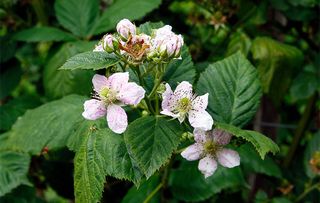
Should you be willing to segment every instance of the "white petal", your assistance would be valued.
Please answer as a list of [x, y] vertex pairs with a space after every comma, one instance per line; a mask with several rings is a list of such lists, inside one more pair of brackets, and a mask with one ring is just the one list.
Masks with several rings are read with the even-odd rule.
[[212, 175], [213, 175], [217, 168], [217, 162], [212, 158], [208, 156], [207, 156], [203, 158], [199, 161], [198, 168], [205, 177], [206, 178]]
[[122, 86], [122, 87], [118, 94], [118, 99], [124, 103], [124, 104], [135, 105], [139, 104], [142, 99], [144, 98], [145, 94], [145, 90], [140, 86], [133, 82], [130, 82], [126, 84]]
[[174, 92], [174, 94], [177, 98], [178, 100], [183, 98], [187, 98], [191, 99], [193, 94], [192, 93], [192, 86], [189, 82], [185, 81], [184, 81], [180, 83], [176, 88]]
[[193, 132], [195, 141], [200, 143], [204, 143], [208, 140], [207, 139], [206, 131], [203, 130], [198, 128], [195, 128]]
[[111, 75], [108, 79], [109, 82], [111, 86], [112, 90], [119, 91], [121, 90], [122, 86], [127, 84], [129, 79], [129, 73], [127, 72], [123, 72], [125, 73], [115, 73]]
[[230, 149], [223, 149], [217, 152], [217, 157], [220, 164], [225, 167], [230, 168], [240, 165], [240, 157], [238, 153], [238, 152], [235, 151]]
[[109, 85], [108, 80], [105, 76], [97, 74], [95, 74], [92, 79], [92, 84], [93, 82], [94, 89], [96, 92], [100, 92], [101, 89], [105, 87], [108, 87]]
[[120, 134], [124, 132], [126, 130], [128, 123], [127, 119], [127, 115], [123, 108], [117, 105], [112, 104], [108, 106], [107, 111], [107, 120], [109, 128], [114, 132]]
[[191, 145], [184, 150], [181, 154], [181, 156], [189, 161], [192, 161], [200, 159], [201, 154], [202, 156], [203, 150], [203, 146], [201, 144], [197, 143], [196, 143], [192, 145]]
[[207, 93], [201, 96], [196, 97], [192, 102], [192, 107], [194, 110], [203, 111], [207, 108], [208, 102], [208, 98], [209, 94]]
[[212, 130], [213, 120], [211, 116], [208, 112], [204, 111], [199, 111], [191, 110], [189, 113], [189, 121], [192, 127], [201, 129], [205, 131]]
[[102, 117], [106, 114], [106, 109], [104, 103], [101, 101], [93, 99], [85, 101], [84, 106], [84, 111], [82, 114], [83, 117], [88, 120], [95, 120]]
[[179, 114], [175, 114], [166, 109], [160, 112], [160, 113], [164, 115], [170, 116], [174, 118], [178, 118], [179, 116]]
[[172, 97], [174, 97], [173, 93], [169, 84], [168, 83], [164, 86], [166, 86], [166, 90], [165, 91], [162, 95], [162, 103], [161, 105], [163, 110], [166, 109], [171, 110], [169, 111], [173, 110], [173, 108], [175, 104], [173, 104], [177, 101]]
[[212, 132], [212, 135], [214, 142], [218, 143], [220, 145], [225, 145], [229, 143], [231, 139], [232, 135], [222, 130], [218, 129], [214, 129]]

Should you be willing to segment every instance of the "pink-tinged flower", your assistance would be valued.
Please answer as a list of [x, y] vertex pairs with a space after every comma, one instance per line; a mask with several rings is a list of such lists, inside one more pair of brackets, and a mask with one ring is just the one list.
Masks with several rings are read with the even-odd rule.
[[126, 112], [124, 110], [121, 106], [126, 105], [137, 105], [143, 99], [145, 94], [145, 90], [140, 86], [133, 82], [128, 82], [129, 78], [129, 72], [123, 73], [116, 73], [112, 75], [108, 78], [102, 75], [95, 74], [92, 81], [94, 88], [95, 93], [94, 98], [89, 100], [85, 101], [84, 106], [84, 112], [82, 113], [83, 117], [89, 120], [95, 120], [102, 117], [106, 115], [107, 120], [109, 128], [116, 133], [123, 133], [126, 129], [128, 124]]
[[166, 89], [162, 96], [163, 97], [161, 114], [167, 115], [177, 119], [182, 123], [187, 115], [190, 123], [194, 128], [198, 128], [204, 130], [212, 130], [213, 120], [210, 114], [206, 110], [208, 103], [208, 93], [201, 96], [195, 96], [192, 91], [192, 86], [189, 82], [183, 81], [177, 87], [174, 92], [171, 89], [170, 85], [166, 83]]
[[120, 35], [121, 36], [125, 39], [128, 39], [130, 35], [132, 36], [136, 34], [136, 27], [132, 22], [127, 19], [122, 19], [117, 25], [116, 27], [117, 31]]
[[96, 45], [94, 50], [92, 51], [97, 52], [104, 52], [105, 50], [104, 51], [103, 46], [101, 42], [99, 42], [98, 45]]
[[115, 49], [114, 43], [115, 44], [117, 44], [118, 43], [116, 39], [113, 35], [109, 34], [108, 34], [104, 36], [102, 40], [102, 43], [104, 50], [110, 53], [114, 51]]
[[223, 166], [228, 168], [232, 168], [240, 164], [240, 156], [236, 151], [229, 149], [224, 148], [224, 144], [225, 145], [229, 143], [232, 135], [228, 133], [218, 129], [214, 129], [211, 131], [204, 131], [200, 129], [194, 129], [194, 136], [196, 143], [188, 147], [181, 153], [182, 157], [183, 157], [189, 161], [199, 160], [198, 168], [205, 177], [206, 178], [214, 174], [218, 166], [217, 162]]

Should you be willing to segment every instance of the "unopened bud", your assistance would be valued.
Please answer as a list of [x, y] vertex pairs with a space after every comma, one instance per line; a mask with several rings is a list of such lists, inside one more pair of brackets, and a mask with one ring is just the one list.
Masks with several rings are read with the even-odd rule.
[[122, 38], [127, 39], [128, 39], [130, 35], [135, 35], [136, 33], [136, 26], [131, 22], [127, 19], [124, 19], [122, 20], [118, 23], [116, 27], [117, 31]]

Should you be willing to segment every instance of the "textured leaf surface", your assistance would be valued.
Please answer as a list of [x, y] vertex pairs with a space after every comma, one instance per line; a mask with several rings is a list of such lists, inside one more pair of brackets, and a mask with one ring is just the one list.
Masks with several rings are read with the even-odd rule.
[[257, 72], [256, 70], [244, 56], [239, 52], [223, 60], [210, 65], [205, 71], [201, 73], [197, 86], [198, 94], [201, 95], [209, 92], [209, 97], [208, 112], [212, 115], [214, 120], [242, 127], [251, 120], [257, 109], [259, 104], [260, 98], [262, 94]]
[[96, 70], [100, 69], [107, 68], [116, 64], [120, 61], [119, 60], [115, 55], [109, 54], [105, 52], [98, 52], [88, 51], [90, 52], [86, 52], [78, 54], [74, 56], [67, 60], [67, 61], [60, 69], [70, 70], [81, 69], [91, 69]]
[[180, 137], [183, 132], [180, 125], [174, 120], [169, 120], [164, 118], [158, 117], [149, 116], [140, 118], [131, 123], [128, 128], [124, 135], [125, 141], [129, 149], [132, 153], [134, 160], [136, 160], [142, 170], [146, 176], [148, 178], [165, 163], [170, 157], [173, 151], [176, 149], [180, 142]]
[[216, 123], [216, 128], [223, 130], [235, 136], [243, 139], [251, 143], [255, 148], [259, 154], [262, 159], [264, 159], [266, 154], [270, 152], [274, 154], [278, 152], [279, 152], [279, 148], [277, 144], [276, 144], [269, 138], [258, 132], [254, 131], [247, 130], [243, 130], [232, 125], [221, 123]]
[[228, 56], [229, 56], [236, 53], [240, 50], [243, 55], [247, 56], [250, 50], [251, 46], [251, 40], [247, 34], [239, 30], [233, 34], [228, 44], [227, 50], [225, 55]]
[[72, 34], [68, 33], [56, 28], [52, 27], [34, 27], [29, 29], [23, 30], [14, 35], [14, 39], [16, 40], [30, 42], [39, 42], [58, 41], [69, 41], [77, 39]]
[[0, 196], [4, 196], [3, 195], [9, 192], [16, 187], [27, 180], [26, 173], [27, 175], [29, 167], [30, 159], [30, 155], [15, 152], [7, 151], [1, 151], [0, 154]]
[[169, 180], [169, 186], [175, 198], [185, 201], [190, 202], [199, 201], [207, 199], [222, 190], [230, 188], [240, 188], [246, 185], [241, 169], [237, 167], [230, 169], [219, 166], [216, 172], [211, 176], [206, 179], [204, 177], [198, 169], [197, 165], [199, 161], [189, 162], [185, 161], [178, 169], [174, 169], [170, 175]]
[[99, 0], [56, 0], [54, 6], [55, 11], [57, 18], [59, 22], [65, 29], [70, 30], [73, 34], [77, 36], [84, 37], [88, 36], [93, 25], [98, 16], [99, 12]]

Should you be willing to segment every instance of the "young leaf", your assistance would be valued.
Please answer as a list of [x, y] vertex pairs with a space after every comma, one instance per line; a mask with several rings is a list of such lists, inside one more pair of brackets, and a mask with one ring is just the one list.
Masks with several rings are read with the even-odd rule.
[[176, 149], [180, 142], [180, 137], [183, 132], [179, 124], [174, 120], [170, 120], [160, 117], [149, 116], [140, 118], [131, 123], [128, 128], [124, 135], [125, 141], [129, 149], [132, 153], [132, 157], [135, 159], [146, 176], [148, 178], [157, 170], [168, 161], [173, 151]]
[[54, 6], [55, 12], [58, 20], [61, 25], [66, 29], [71, 31], [74, 35], [82, 37], [87, 37], [90, 33], [92, 27], [99, 14], [99, 0], [56, 0]]
[[30, 156], [29, 155], [16, 152], [6, 151], [1, 151], [0, 154], [0, 197], [9, 192], [16, 187], [21, 184], [28, 181], [26, 175], [28, 172], [30, 160]]
[[32, 28], [23, 30], [15, 34], [14, 33], [13, 39], [20, 41], [33, 42], [39, 42], [58, 41], [71, 41], [76, 39], [76, 37], [69, 33], [63, 31], [59, 29], [52, 27], [34, 27]]
[[254, 131], [247, 130], [243, 130], [232, 125], [227, 124], [223, 123], [215, 123], [216, 127], [217, 128], [225, 131], [237, 137], [244, 139], [252, 144], [255, 148], [259, 154], [262, 159], [264, 159], [266, 154], [270, 152], [274, 154], [278, 152], [279, 152], [279, 147], [269, 138], [265, 136], [258, 132]]
[[87, 69], [100, 70], [98, 69], [108, 68], [108, 67], [116, 65], [119, 61], [119, 60], [115, 55], [106, 53], [107, 52], [98, 52], [88, 51], [90, 52], [86, 52], [78, 54], [74, 56], [67, 60], [67, 62], [59, 69], [64, 70]]
[[230, 124], [241, 127], [248, 123], [254, 115], [258, 107], [261, 95], [262, 95], [259, 81], [257, 71], [243, 55], [239, 52], [223, 60], [210, 65], [205, 71], [201, 73], [197, 86], [198, 94], [201, 95], [209, 92], [209, 99], [208, 110], [215, 120], [219, 122], [229, 123]]

